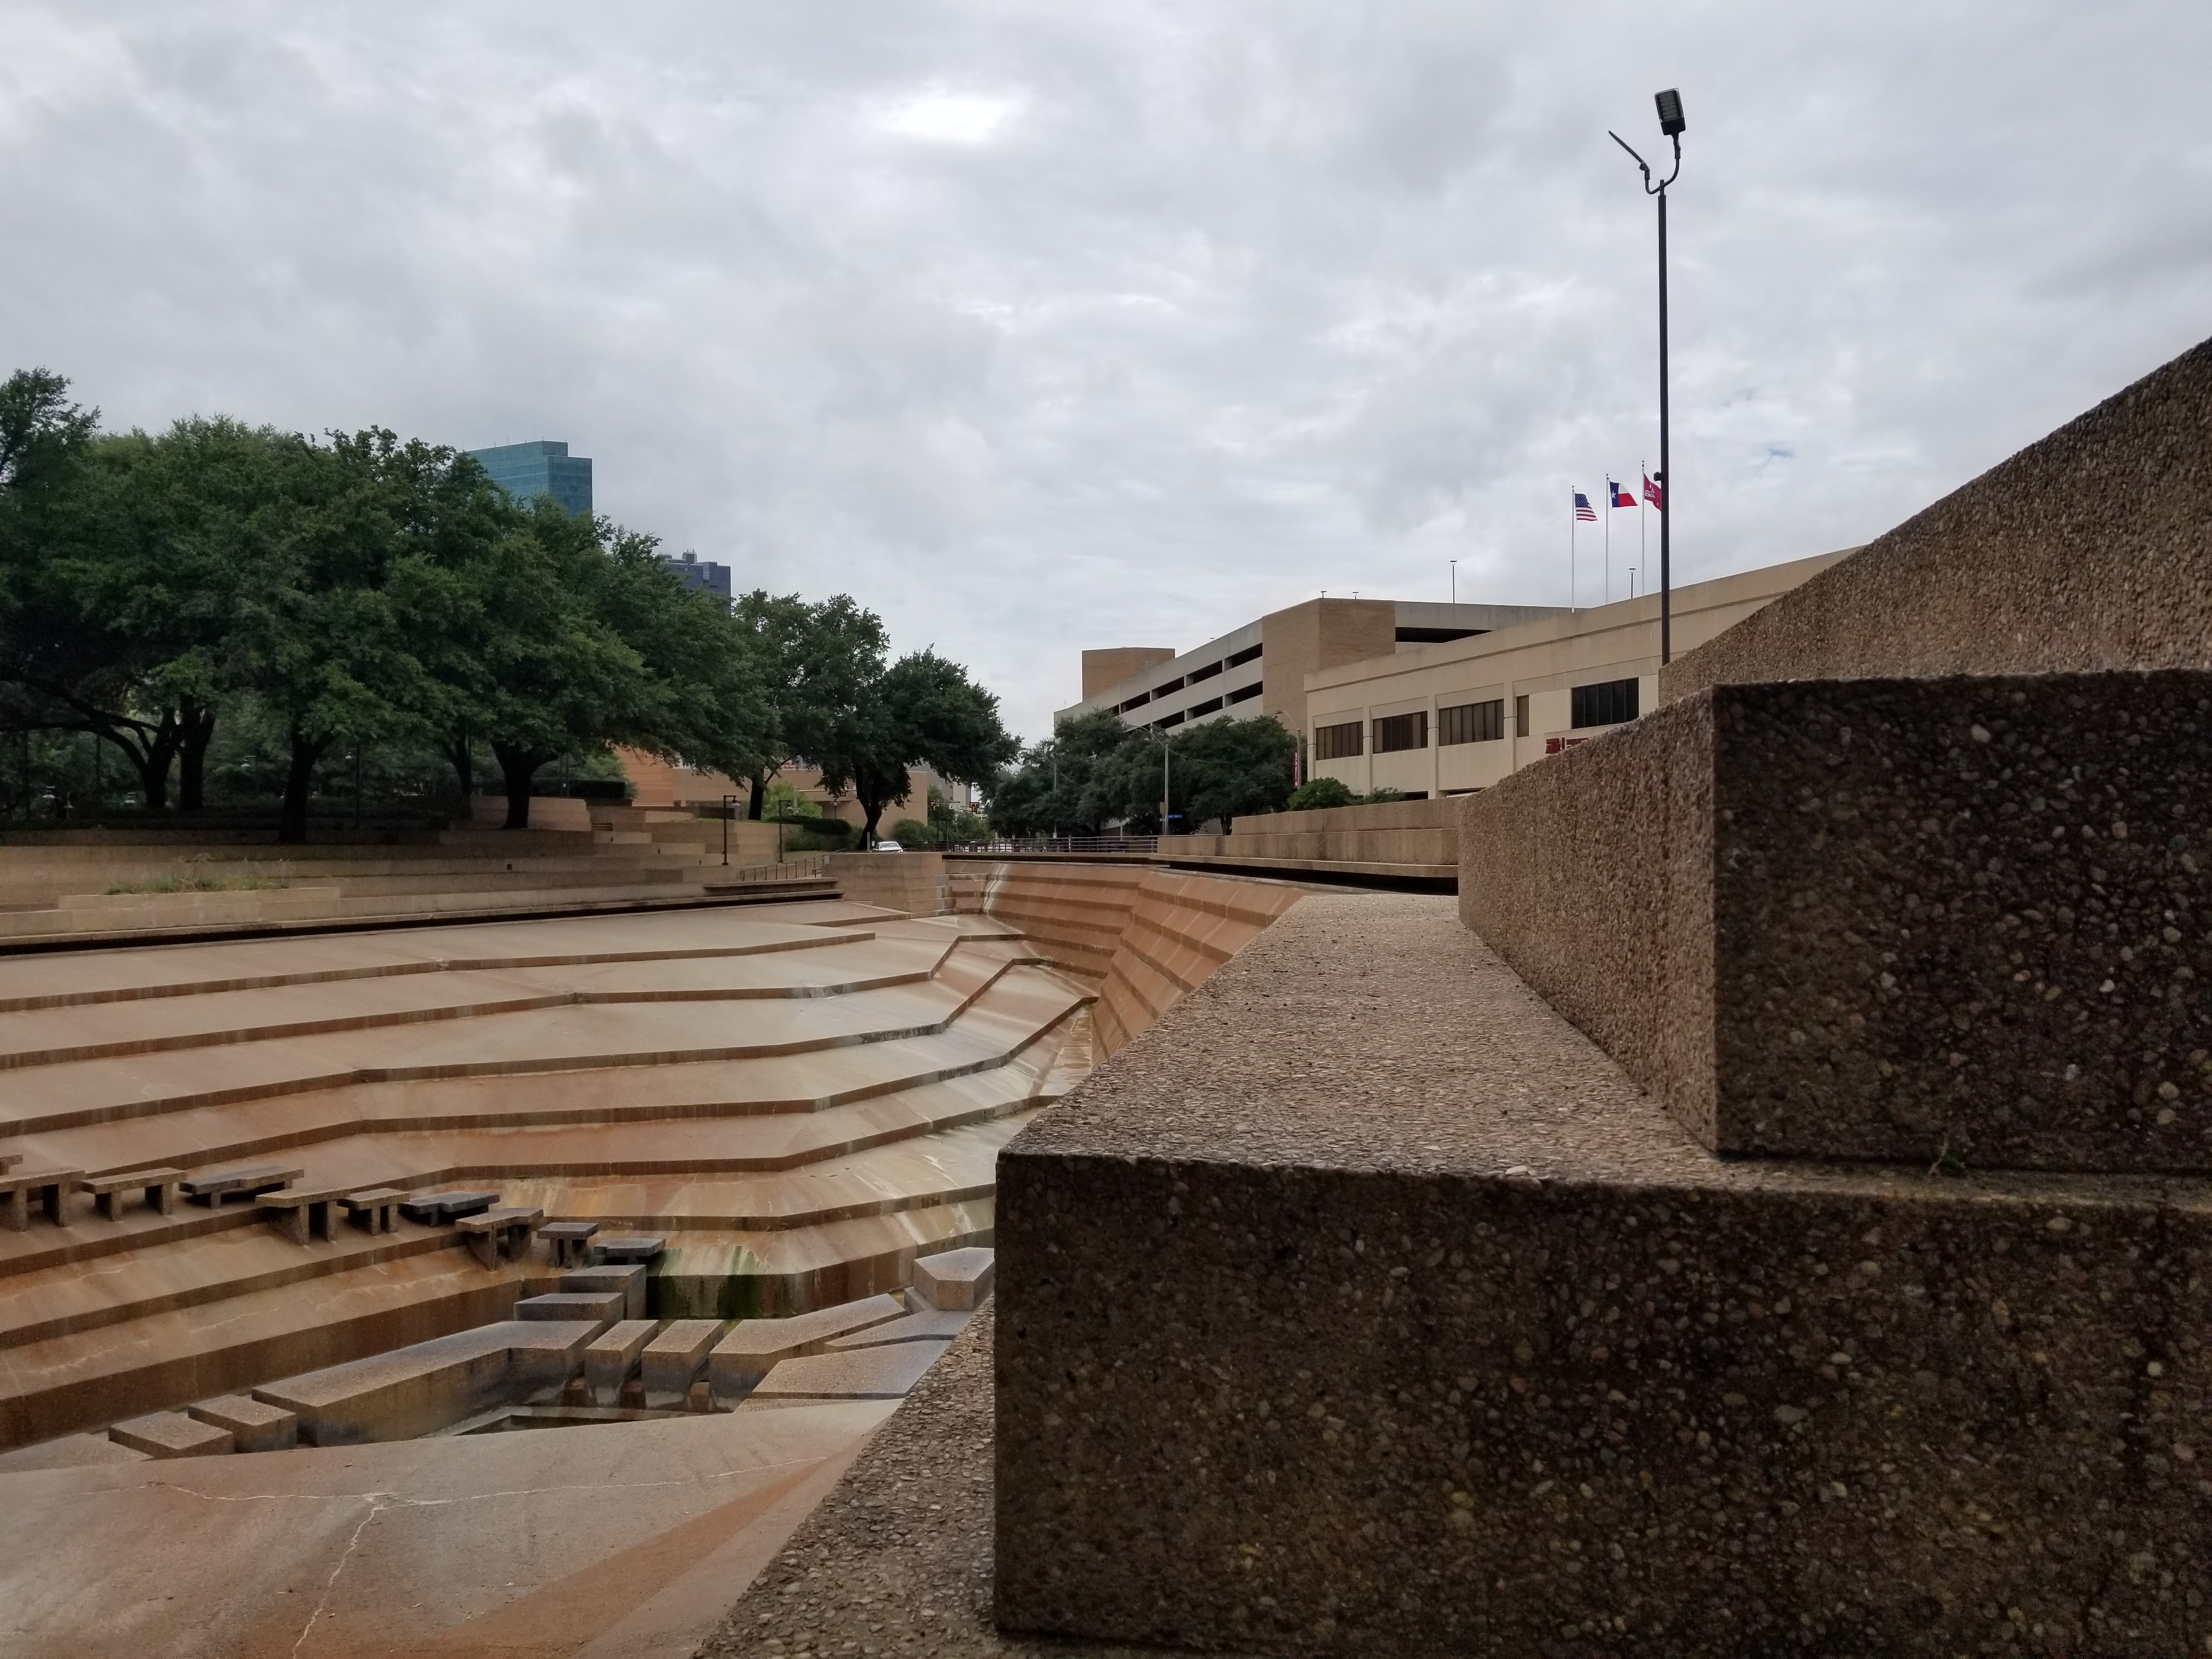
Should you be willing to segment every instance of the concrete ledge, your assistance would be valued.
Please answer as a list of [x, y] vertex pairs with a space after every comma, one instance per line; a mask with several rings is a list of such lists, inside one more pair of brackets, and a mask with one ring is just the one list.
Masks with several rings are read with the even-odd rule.
[[1304, 1654], [1667, 1656], [1972, 1652], [2009, 1631], [2026, 1651], [2180, 1655], [2212, 1638], [2212, 1182], [2139, 1177], [1975, 1174], [1714, 1159], [1430, 898], [1311, 896], [1002, 1153], [998, 1234], [996, 1610], [1002, 1626], [1037, 1632]]
[[1883, 1158], [1996, 1167], [2184, 1170], [2212, 1169], [2212, 672], [2166, 672], [1741, 684], [1701, 693], [1467, 799], [1462, 916], [1548, 1000], [1604, 1047], [1708, 1146], [1724, 1152]]

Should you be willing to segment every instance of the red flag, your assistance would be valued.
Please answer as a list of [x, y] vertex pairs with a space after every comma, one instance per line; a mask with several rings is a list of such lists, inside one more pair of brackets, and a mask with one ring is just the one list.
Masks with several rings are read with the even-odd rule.
[[1643, 480], [1644, 500], [1650, 505], [1663, 511], [1663, 504], [1660, 485], [1647, 474]]

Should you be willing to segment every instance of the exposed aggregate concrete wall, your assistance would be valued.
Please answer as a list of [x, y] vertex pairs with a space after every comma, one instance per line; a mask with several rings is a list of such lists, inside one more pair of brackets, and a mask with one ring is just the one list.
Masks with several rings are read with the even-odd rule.
[[1596, 1040], [1709, 1147], [1726, 1152], [2115, 1170], [2212, 1170], [2212, 673], [2179, 672], [1720, 686], [1509, 780], [1466, 802], [1462, 918], [1558, 1009]]

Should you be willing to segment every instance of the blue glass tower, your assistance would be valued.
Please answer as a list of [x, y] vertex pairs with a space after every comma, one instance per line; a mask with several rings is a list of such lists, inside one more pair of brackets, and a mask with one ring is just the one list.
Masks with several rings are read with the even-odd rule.
[[467, 452], [483, 466], [491, 479], [518, 501], [548, 495], [570, 513], [589, 515], [592, 511], [592, 463], [589, 458], [570, 456], [566, 441], [537, 441]]

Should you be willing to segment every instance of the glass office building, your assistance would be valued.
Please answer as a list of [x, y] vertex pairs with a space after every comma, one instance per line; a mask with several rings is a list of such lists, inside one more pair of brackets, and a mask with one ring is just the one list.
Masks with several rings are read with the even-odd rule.
[[492, 480], [519, 501], [548, 495], [570, 513], [589, 515], [592, 511], [592, 461], [588, 458], [570, 456], [566, 441], [535, 441], [467, 452], [483, 466]]

